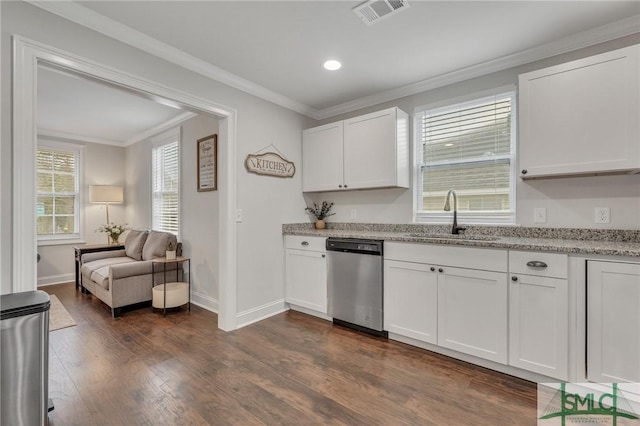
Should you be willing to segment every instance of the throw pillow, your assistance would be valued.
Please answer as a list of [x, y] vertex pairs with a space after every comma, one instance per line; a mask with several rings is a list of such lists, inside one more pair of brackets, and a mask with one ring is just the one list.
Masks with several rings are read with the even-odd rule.
[[129, 230], [126, 238], [124, 243], [125, 247], [125, 254], [129, 257], [136, 260], [142, 260], [142, 256], [143, 248], [147, 239], [148, 233], [145, 231], [133, 230]]
[[177, 239], [175, 235], [165, 232], [150, 231], [143, 248], [142, 256], [143, 260], [150, 260], [156, 258], [165, 256], [167, 245], [170, 240], [177, 244]]

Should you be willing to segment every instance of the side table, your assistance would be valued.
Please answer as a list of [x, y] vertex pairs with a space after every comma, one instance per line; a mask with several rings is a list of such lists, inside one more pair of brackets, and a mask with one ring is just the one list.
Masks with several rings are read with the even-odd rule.
[[124, 244], [83, 244], [85, 245], [73, 246], [75, 253], [75, 286], [76, 290], [80, 287], [81, 289], [80, 272], [80, 267], [83, 254], [95, 252], [106, 251], [112, 251], [117, 250], [124, 249]]
[[[167, 308], [179, 307], [187, 304], [189, 313], [190, 311], [190, 258], [179, 256], [174, 259], [158, 258], [152, 259], [152, 307], [162, 309], [165, 317]], [[176, 264], [176, 280], [172, 282], [167, 282], [167, 264]], [[188, 278], [187, 282], [179, 281], [180, 265], [188, 264]], [[156, 284], [155, 280], [156, 266], [162, 265], [163, 279], [163, 284]], [[184, 280], [185, 271], [183, 265], [182, 271]]]

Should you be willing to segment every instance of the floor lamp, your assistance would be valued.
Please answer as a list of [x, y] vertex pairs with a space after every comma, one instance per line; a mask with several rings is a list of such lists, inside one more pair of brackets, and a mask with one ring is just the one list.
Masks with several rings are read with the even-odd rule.
[[[106, 224], [110, 224], [109, 217], [109, 209], [108, 211], [109, 204], [123, 204], [123, 186], [95, 185], [91, 185], [89, 188], [89, 199], [90, 203], [94, 203], [105, 204], [106, 212]], [[108, 235], [106, 239], [109, 239]]]

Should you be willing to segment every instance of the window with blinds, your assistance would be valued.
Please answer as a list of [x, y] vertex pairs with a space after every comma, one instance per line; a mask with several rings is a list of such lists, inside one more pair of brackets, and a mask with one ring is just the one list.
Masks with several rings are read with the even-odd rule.
[[179, 178], [180, 174], [179, 165], [179, 141], [172, 137], [170, 142], [157, 146], [152, 149], [152, 230], [171, 232], [177, 235], [179, 232], [179, 189], [180, 185]]
[[467, 223], [515, 223], [515, 194], [514, 190], [515, 170], [515, 91], [509, 91], [444, 107], [424, 110], [416, 114], [418, 152], [419, 182], [417, 186], [416, 221], [433, 222], [448, 222], [452, 213], [443, 211], [446, 193], [452, 189], [456, 192], [458, 200], [458, 216]]
[[48, 239], [78, 238], [80, 226], [79, 211], [79, 171], [80, 149], [68, 149], [43, 146], [39, 146], [36, 153], [36, 168], [37, 172], [36, 187], [37, 200], [36, 205], [36, 214], [37, 234], [39, 240]]

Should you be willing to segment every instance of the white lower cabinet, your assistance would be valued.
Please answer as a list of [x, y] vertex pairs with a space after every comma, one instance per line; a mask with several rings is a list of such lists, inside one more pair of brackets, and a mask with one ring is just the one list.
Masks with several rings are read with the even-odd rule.
[[568, 283], [566, 279], [552, 278], [539, 276], [521, 275], [512, 274], [510, 285], [510, 300], [509, 361], [510, 365], [541, 374], [561, 380], [568, 380], [568, 330], [569, 326], [568, 303]]
[[384, 328], [389, 332], [408, 337], [428, 343], [437, 344], [437, 275], [433, 266], [423, 264], [390, 260], [384, 260]]
[[640, 382], [640, 263], [632, 263], [597, 261], [587, 261], [587, 380], [594, 382]]
[[561, 380], [568, 381], [569, 367], [569, 310], [568, 258], [567, 254], [520, 251], [510, 250], [509, 255], [510, 286], [509, 309], [509, 364], [513, 366]]
[[504, 273], [448, 267], [438, 267], [438, 345], [447, 348], [504, 364], [507, 364], [507, 277]]
[[[391, 333], [504, 364], [507, 364], [507, 250], [484, 249], [391, 242], [385, 244], [384, 307], [385, 329]], [[480, 270], [473, 267], [485, 267], [491, 270]], [[443, 266], [442, 262], [448, 262], [450, 266]]]
[[286, 236], [285, 241], [285, 261], [286, 265], [285, 280], [285, 302], [325, 314], [327, 313], [327, 275], [326, 252], [324, 246], [325, 238], [311, 237]]

